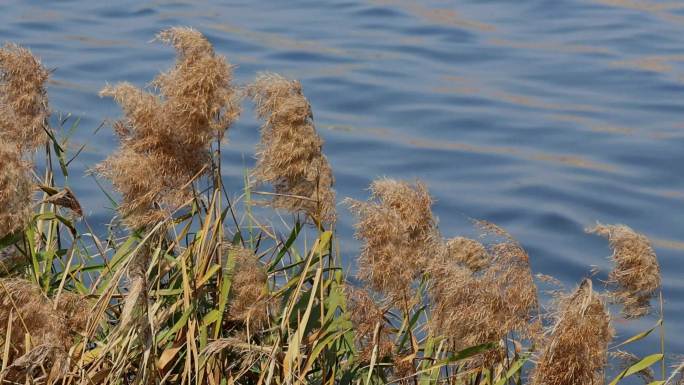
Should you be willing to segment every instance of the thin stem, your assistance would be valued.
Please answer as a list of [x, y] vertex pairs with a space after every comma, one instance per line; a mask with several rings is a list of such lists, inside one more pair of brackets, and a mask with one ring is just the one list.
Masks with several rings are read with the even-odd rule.
[[661, 371], [662, 381], [666, 380], [666, 374], [665, 351], [665, 339], [664, 316], [664, 306], [663, 301], [662, 288], [659, 293], [660, 319], [660, 324], [659, 328], [660, 334], [660, 345], [662, 357], [661, 362]]

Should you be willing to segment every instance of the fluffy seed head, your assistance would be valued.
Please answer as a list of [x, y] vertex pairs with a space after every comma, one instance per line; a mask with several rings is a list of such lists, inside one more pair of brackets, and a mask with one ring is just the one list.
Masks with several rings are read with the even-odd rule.
[[101, 96], [111, 97], [123, 108], [124, 118], [114, 124], [114, 129], [121, 141], [119, 150], [95, 168], [101, 175], [111, 180], [114, 186], [123, 196], [121, 211], [128, 225], [134, 228], [150, 225], [163, 218], [191, 198], [190, 184], [192, 180], [209, 172], [211, 163], [210, 148], [212, 140], [222, 137], [225, 131], [239, 114], [238, 98], [232, 84], [232, 69], [224, 57], [215, 54], [211, 45], [202, 34], [192, 28], [172, 28], [161, 32], [158, 36], [159, 40], [173, 45], [177, 51], [176, 65], [168, 71], [159, 75], [152, 83], [160, 90], [158, 94], [142, 90], [128, 83], [105, 87], [101, 92]]
[[650, 310], [650, 300], [661, 285], [661, 279], [660, 270], [656, 255], [647, 237], [634, 231], [630, 227], [623, 225], [605, 225], [599, 224], [588, 231], [602, 236], [608, 239], [613, 252], [612, 259], [615, 265], [609, 276], [609, 282], [613, 289], [611, 293], [614, 300], [623, 305], [622, 314], [627, 318], [636, 318], [648, 314]]
[[[521, 338], [537, 339], [539, 324], [535, 318], [537, 309], [537, 290], [533, 280], [529, 264], [529, 257], [523, 248], [506, 233], [504, 241], [493, 245], [487, 249], [477, 241], [458, 238], [448, 241], [440, 258], [433, 259], [428, 270], [431, 281], [429, 292], [433, 304], [430, 325], [433, 334], [447, 337], [455, 350], [490, 342], [498, 342], [514, 331]], [[501, 360], [503, 351], [497, 350], [483, 357], [490, 362]], [[467, 257], [477, 254], [477, 258]]]
[[16, 147], [11, 143], [2, 141], [0, 144], [0, 238], [10, 233], [15, 232], [24, 228], [30, 217], [31, 213], [31, 205], [32, 185], [30, 177], [30, 167], [28, 163], [22, 160], [21, 154]]
[[604, 370], [607, 359], [607, 345], [612, 340], [613, 332], [610, 323], [610, 316], [601, 297], [593, 291], [591, 281], [586, 279], [575, 292], [558, 298], [558, 312], [547, 342], [532, 376], [532, 385], [572, 385], [577, 384], [598, 385], [604, 383]]
[[356, 237], [364, 242], [358, 261], [358, 277], [369, 283], [371, 288], [380, 292], [393, 299], [410, 298], [411, 287], [416, 279], [423, 273], [429, 261], [441, 252], [435, 221], [432, 215], [431, 206], [433, 202], [425, 185], [419, 182], [413, 185], [406, 182], [389, 179], [381, 179], [373, 182], [370, 188], [372, 196], [370, 201], [363, 202], [347, 199], [347, 203], [353, 213], [359, 217], [356, 227]]
[[12, 142], [22, 150], [33, 150], [45, 142], [47, 138], [45, 131], [49, 114], [45, 83], [49, 75], [49, 71], [43, 67], [39, 60], [27, 49], [14, 44], [6, 44], [0, 51], [0, 134], [4, 141]]
[[257, 152], [257, 164], [253, 174], [257, 182], [272, 184], [277, 195], [271, 202], [272, 206], [294, 212], [304, 212], [316, 221], [331, 222], [335, 220], [335, 194], [332, 188], [334, 181], [331, 168], [327, 159], [322, 153], [323, 141], [317, 133], [314, 124], [310, 104], [303, 94], [301, 84], [297, 81], [292, 81], [276, 74], [266, 73], [259, 75], [247, 91], [255, 102], [258, 117], [265, 121], [261, 131], [261, 138]]

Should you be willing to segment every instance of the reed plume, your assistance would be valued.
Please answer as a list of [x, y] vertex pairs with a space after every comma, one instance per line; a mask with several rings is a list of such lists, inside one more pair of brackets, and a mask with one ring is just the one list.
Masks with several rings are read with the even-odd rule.
[[21, 153], [13, 143], [2, 141], [0, 144], [0, 239], [8, 234], [16, 232], [24, 228], [30, 218], [31, 212], [31, 205], [32, 185], [30, 177], [30, 164], [22, 159]]
[[229, 310], [229, 316], [232, 320], [241, 322], [246, 325], [249, 325], [250, 330], [262, 330], [268, 327], [269, 315], [269, 304], [267, 280], [268, 278], [265, 268], [259, 261], [253, 251], [241, 247], [232, 249], [231, 253], [235, 256], [235, 266], [231, 289], [231, 298]]
[[11, 142], [23, 151], [30, 151], [35, 149], [46, 142], [47, 138], [46, 132], [49, 114], [47, 96], [45, 85], [50, 73], [32, 53], [27, 49], [14, 44], [6, 44], [0, 51], [0, 134], [4, 142]]
[[[430, 328], [434, 335], [447, 337], [455, 350], [460, 350], [465, 348], [490, 342], [500, 342], [510, 334], [515, 332], [519, 338], [536, 339], [539, 332], [539, 323], [536, 319], [537, 303], [537, 291], [529, 265], [529, 257], [523, 248], [506, 233], [505, 240], [488, 248], [476, 241], [456, 238], [447, 242], [444, 246], [444, 253], [438, 258], [433, 259], [428, 270], [431, 284], [429, 290], [432, 306]], [[504, 353], [502, 349], [496, 349], [482, 358], [490, 363], [501, 361]]]
[[661, 285], [661, 279], [660, 270], [656, 255], [648, 238], [625, 225], [607, 225], [599, 224], [588, 231], [602, 236], [608, 239], [613, 252], [611, 259], [615, 264], [609, 276], [609, 283], [612, 287], [611, 295], [615, 301], [623, 305], [622, 313], [625, 318], [637, 318], [650, 313], [650, 301]]
[[105, 87], [100, 94], [111, 97], [122, 107], [125, 117], [114, 124], [114, 129], [121, 142], [119, 150], [96, 167], [96, 171], [110, 180], [123, 197], [120, 209], [127, 225], [134, 228], [150, 225], [157, 222], [182, 205], [192, 197], [190, 185], [193, 180], [211, 171], [211, 144], [214, 139], [220, 139], [239, 113], [236, 93], [232, 85], [232, 69], [224, 57], [216, 54], [207, 39], [199, 32], [193, 29], [176, 27], [163, 31], [157, 36], [158, 40], [173, 45], [177, 52], [176, 64], [172, 69], [159, 75], [152, 83], [159, 91], [159, 95], [138, 88], [128, 83]]
[[316, 222], [332, 222], [335, 218], [335, 194], [332, 188], [334, 180], [329, 162], [322, 152], [323, 141], [317, 133], [315, 128], [310, 104], [303, 94], [301, 83], [289, 80], [279, 74], [265, 73], [259, 75], [247, 91], [255, 103], [258, 117], [265, 121], [261, 131], [261, 138], [257, 152], [257, 163], [253, 175], [257, 182], [272, 184], [276, 194], [270, 203], [273, 207], [284, 209], [291, 212], [304, 212]]
[[358, 216], [359, 220], [356, 224], [356, 237], [364, 242], [358, 260], [358, 277], [369, 283], [371, 288], [384, 294], [391, 299], [409, 299], [411, 287], [416, 279], [422, 275], [429, 261], [441, 252], [438, 233], [431, 209], [433, 201], [425, 185], [420, 182], [413, 185], [406, 182], [389, 179], [381, 179], [373, 182], [370, 187], [371, 199], [365, 202], [348, 199], [346, 201], [352, 212]]
[[593, 291], [591, 280], [585, 279], [575, 292], [558, 298], [558, 311], [556, 319], [532, 377], [532, 385], [573, 385], [578, 384], [595, 385], [604, 384], [604, 371], [607, 361], [607, 345], [612, 340], [613, 332], [610, 322], [610, 316], [601, 297]]

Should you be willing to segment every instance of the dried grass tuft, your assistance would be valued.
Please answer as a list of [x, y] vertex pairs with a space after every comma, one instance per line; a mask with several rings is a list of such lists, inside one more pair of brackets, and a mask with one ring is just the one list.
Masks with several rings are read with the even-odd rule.
[[411, 298], [411, 288], [416, 279], [422, 275], [429, 261], [442, 252], [434, 218], [431, 209], [433, 201], [425, 185], [419, 182], [413, 185], [406, 182], [389, 179], [379, 179], [371, 184], [371, 200], [364, 202], [347, 199], [346, 201], [352, 212], [358, 216], [360, 220], [356, 224], [356, 237], [364, 242], [358, 261], [358, 277], [369, 283], [371, 288], [394, 300]]
[[235, 261], [235, 268], [231, 288], [231, 298], [229, 308], [229, 318], [249, 326], [251, 331], [258, 331], [263, 330], [269, 326], [269, 306], [270, 302], [269, 298], [267, 282], [268, 276], [265, 269], [252, 250], [242, 248], [234, 248], [230, 253], [234, 253]]
[[49, 72], [33, 54], [27, 49], [14, 44], [6, 44], [0, 51], [0, 133], [5, 141], [12, 142], [23, 151], [29, 151], [35, 149], [45, 143], [47, 139], [45, 132], [49, 115], [47, 95], [45, 87], [45, 83], [49, 76]]
[[100, 95], [111, 97], [122, 107], [125, 117], [114, 124], [114, 129], [121, 141], [119, 150], [96, 167], [97, 172], [111, 180], [114, 186], [124, 197], [120, 209], [129, 227], [136, 228], [150, 225], [161, 220], [192, 197], [190, 182], [212, 170], [210, 148], [213, 140], [222, 138], [225, 131], [239, 114], [238, 98], [232, 84], [232, 69], [224, 57], [215, 54], [211, 45], [202, 34], [192, 28], [172, 28], [161, 32], [158, 36], [159, 40], [173, 45], [177, 51], [177, 59], [175, 67], [159, 75], [152, 84], [159, 89], [159, 94], [151, 93], [127, 83], [104, 87]]
[[602, 236], [608, 239], [613, 252], [612, 259], [615, 265], [609, 276], [609, 283], [613, 288], [611, 295], [615, 301], [623, 305], [622, 314], [627, 318], [637, 318], [648, 314], [651, 310], [650, 301], [662, 284], [660, 270], [656, 255], [648, 238], [625, 225], [607, 225], [599, 224], [588, 231]]
[[[500, 342], [512, 333], [516, 333], [518, 338], [537, 340], [540, 326], [536, 317], [538, 308], [537, 291], [529, 265], [529, 257], [523, 248], [506, 233], [504, 241], [494, 245], [487, 250], [479, 242], [471, 240], [462, 240], [445, 244], [445, 251], [440, 258], [433, 260], [428, 271], [431, 281], [429, 292], [433, 305], [431, 313], [430, 327], [433, 334], [447, 337], [455, 350], [459, 350], [469, 347], [491, 342]], [[500, 361], [503, 357], [503, 350], [495, 350], [482, 358], [489, 363]], [[476, 259], [463, 257], [469, 255], [479, 255]], [[479, 262], [473, 265], [473, 259]]]
[[289, 80], [279, 74], [265, 73], [259, 75], [247, 91], [255, 102], [258, 117], [265, 120], [257, 153], [257, 164], [253, 174], [257, 182], [273, 184], [276, 195], [271, 202], [272, 206], [294, 212], [305, 212], [317, 222], [332, 222], [335, 218], [335, 194], [332, 188], [334, 180], [329, 162], [322, 152], [323, 141], [317, 133], [315, 128], [310, 104], [303, 94], [301, 83]]
[[24, 228], [30, 218], [31, 212], [32, 185], [30, 177], [30, 164], [22, 159], [21, 155], [17, 148], [11, 143], [2, 141], [0, 144], [0, 238], [8, 234], [13, 233]]
[[610, 316], [601, 297], [593, 291], [591, 280], [585, 279], [574, 293], [558, 298], [558, 311], [555, 322], [532, 376], [532, 385], [572, 385], [576, 384], [597, 385], [604, 383], [604, 371], [607, 361], [607, 347], [613, 336], [613, 330], [610, 324]]

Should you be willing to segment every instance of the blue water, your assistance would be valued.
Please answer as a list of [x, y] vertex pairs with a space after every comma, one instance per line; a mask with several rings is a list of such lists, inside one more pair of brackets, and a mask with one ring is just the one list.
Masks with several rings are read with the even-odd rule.
[[[528, 249], [535, 272], [553, 275], [571, 287], [597, 265], [603, 278], [610, 266], [606, 241], [583, 232], [597, 221], [627, 224], [653, 238], [663, 270], [669, 352], [684, 353], [684, 269], [684, 173], [684, 2], [645, 0], [491, 0], [441, 1], [379, 0], [238, 2], [208, 1], [52, 1], [0, 0], [0, 38], [29, 46], [47, 66], [56, 68], [49, 90], [52, 109], [82, 117], [74, 142], [87, 145], [70, 180], [92, 223], [103, 223], [110, 217], [105, 196], [84, 172], [113, 150], [117, 142], [108, 127], [93, 133], [105, 118], [116, 118], [121, 112], [113, 102], [96, 96], [106, 82], [130, 81], [142, 86], [174, 61], [172, 49], [150, 41], [158, 30], [178, 24], [198, 27], [234, 65], [237, 83], [247, 84], [258, 71], [274, 71], [300, 80], [313, 105], [316, 122], [335, 172], [339, 197], [366, 198], [368, 182], [379, 176], [426, 180], [437, 202], [434, 208], [444, 236], [472, 235], [468, 217], [486, 219], [507, 228]], [[241, 188], [243, 167], [252, 165], [258, 125], [248, 105], [241, 120], [229, 132], [230, 143], [225, 148], [225, 174], [234, 193]], [[359, 245], [352, 237], [352, 217], [341, 207], [340, 230], [344, 260], [352, 261]], [[634, 323], [618, 322], [619, 340], [651, 324], [653, 318]], [[642, 352], [652, 352], [656, 344], [648, 344]]]

